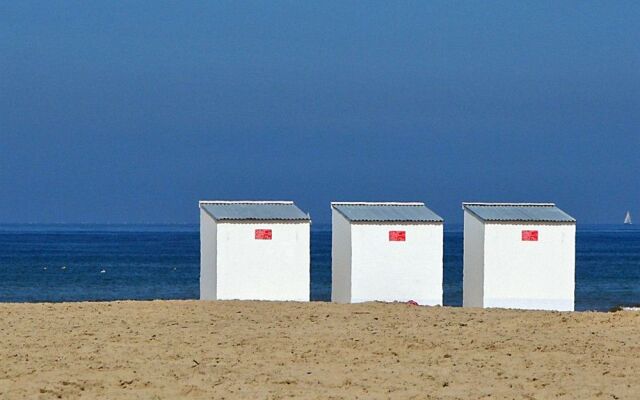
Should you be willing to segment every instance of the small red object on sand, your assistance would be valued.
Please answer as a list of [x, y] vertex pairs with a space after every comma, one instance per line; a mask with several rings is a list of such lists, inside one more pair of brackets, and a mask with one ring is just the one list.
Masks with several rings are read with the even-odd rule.
[[408, 305], [419, 306], [419, 305], [416, 301], [412, 300], [408, 300], [406, 304]]

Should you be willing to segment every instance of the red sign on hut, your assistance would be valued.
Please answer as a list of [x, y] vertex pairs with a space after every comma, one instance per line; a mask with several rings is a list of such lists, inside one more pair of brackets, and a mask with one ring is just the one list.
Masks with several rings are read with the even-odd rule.
[[256, 229], [255, 232], [255, 239], [258, 240], [272, 240], [272, 230], [270, 229]]
[[406, 241], [406, 231], [389, 231], [389, 241]]

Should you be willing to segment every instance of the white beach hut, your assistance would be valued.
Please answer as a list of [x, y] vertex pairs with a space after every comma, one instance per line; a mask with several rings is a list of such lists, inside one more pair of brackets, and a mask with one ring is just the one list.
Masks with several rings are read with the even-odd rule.
[[412, 300], [425, 305], [442, 305], [443, 259], [443, 220], [422, 203], [356, 203], [334, 202], [332, 206], [332, 301], [344, 303], [371, 301], [407, 301]]
[[201, 251], [200, 298], [204, 300], [229, 299], [282, 300], [309, 301], [310, 295], [310, 218], [292, 202], [284, 201], [268, 201], [264, 202], [248, 201], [200, 201], [200, 233]]
[[550, 203], [463, 203], [464, 217], [464, 252], [463, 305], [467, 307], [492, 307], [570, 311], [574, 309], [575, 267], [575, 219]]

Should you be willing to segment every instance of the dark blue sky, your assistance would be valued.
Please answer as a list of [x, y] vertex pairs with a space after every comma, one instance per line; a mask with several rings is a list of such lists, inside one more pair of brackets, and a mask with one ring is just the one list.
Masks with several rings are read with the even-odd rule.
[[583, 223], [620, 222], [627, 208], [640, 217], [640, 2], [512, 2], [200, 2], [13, 2], [0, 4], [0, 222], [197, 222], [199, 199], [293, 199], [318, 222], [328, 222], [330, 200], [423, 200], [449, 222], [461, 222], [460, 201], [554, 201]]

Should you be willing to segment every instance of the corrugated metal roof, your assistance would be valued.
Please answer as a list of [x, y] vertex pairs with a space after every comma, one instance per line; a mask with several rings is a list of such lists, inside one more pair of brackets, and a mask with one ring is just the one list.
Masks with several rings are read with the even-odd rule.
[[218, 201], [212, 202], [202, 201], [199, 205], [216, 220], [310, 220], [309, 216], [302, 211], [292, 202], [230, 202]]
[[467, 210], [482, 220], [487, 221], [536, 222], [575, 222], [575, 219], [560, 209], [554, 203], [463, 203], [463, 209]]
[[331, 206], [350, 221], [355, 222], [441, 222], [444, 220], [428, 208], [422, 203], [348, 203], [334, 202]]

